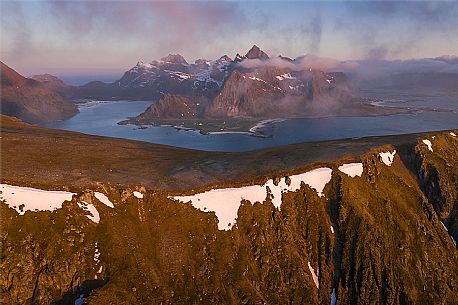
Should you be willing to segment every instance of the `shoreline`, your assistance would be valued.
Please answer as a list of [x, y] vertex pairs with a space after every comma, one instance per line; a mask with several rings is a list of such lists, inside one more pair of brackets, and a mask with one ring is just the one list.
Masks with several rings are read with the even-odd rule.
[[[266, 138], [272, 137], [272, 133], [268, 131], [274, 128], [276, 124], [290, 120], [305, 119], [318, 119], [346, 117], [368, 117], [387, 116], [407, 114], [414, 114], [418, 112], [424, 111], [424, 109], [417, 109], [394, 107], [381, 105], [382, 101], [372, 101], [362, 104], [366, 107], [373, 107], [378, 110], [386, 110], [379, 113], [376, 111], [366, 111], [366, 113], [347, 113], [328, 115], [322, 115], [318, 114], [310, 115], [300, 115], [288, 117], [272, 118], [261, 118], [257, 119], [253, 118], [236, 117], [220, 119], [200, 119], [178, 120], [172, 119], [170, 120], [160, 119], [144, 121], [138, 121], [133, 118], [126, 119], [116, 123], [119, 125], [130, 125], [137, 126], [141, 129], [145, 129], [149, 127], [159, 127], [164, 126], [186, 131], [196, 131], [204, 135], [239, 134], [244, 134], [257, 137]], [[252, 127], [241, 128], [238, 130], [231, 130], [231, 128], [224, 129], [219, 126], [219, 130], [214, 130], [215, 128], [208, 130], [202, 127], [205, 123], [212, 124], [219, 122], [225, 125], [227, 121], [231, 121], [247, 123]], [[429, 111], [437, 111], [434, 109], [426, 109]]]

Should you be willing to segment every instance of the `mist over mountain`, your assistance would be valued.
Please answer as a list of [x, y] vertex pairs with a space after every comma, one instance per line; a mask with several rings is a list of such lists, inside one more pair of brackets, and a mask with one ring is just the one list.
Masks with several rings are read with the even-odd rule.
[[[336, 115], [352, 112], [355, 107], [360, 107], [357, 87], [387, 87], [395, 85], [409, 88], [419, 84], [425, 88], [453, 90], [458, 69], [457, 59], [453, 56], [444, 56], [436, 58], [400, 61], [370, 60], [341, 61], [310, 55], [304, 55], [293, 59], [283, 56], [269, 56], [255, 44], [245, 55], [238, 55], [233, 59], [226, 55], [214, 60], [199, 59], [189, 64], [184, 57], [178, 54], [170, 54], [160, 59], [147, 63], [140, 61], [115, 82], [109, 83], [94, 81], [75, 88], [68, 93], [72, 98], [120, 100], [150, 100], [157, 103], [137, 118], [141, 121], [163, 118], [231, 117], [236, 116], [259, 117], [288, 116], [302, 114], [321, 114]], [[436, 81], [443, 78], [444, 82]], [[431, 73], [436, 73], [433, 78]]]
[[0, 0], [0, 305], [287, 305], [458, 305], [458, 0], [244, 1], [240, 0], [22, 1]]

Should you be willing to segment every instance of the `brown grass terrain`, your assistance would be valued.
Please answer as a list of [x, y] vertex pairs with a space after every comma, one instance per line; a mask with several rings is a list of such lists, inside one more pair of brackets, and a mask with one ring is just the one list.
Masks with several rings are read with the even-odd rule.
[[[78, 193], [59, 210], [18, 213], [4, 202], [0, 203], [1, 223], [0, 304], [72, 304], [80, 294], [84, 294], [86, 304], [330, 304], [332, 290], [340, 304], [458, 304], [458, 265], [456, 261], [456, 247], [451, 238], [458, 239], [458, 140], [445, 132], [432, 132], [434, 153], [418, 140], [426, 138], [424, 134], [309, 143], [243, 153], [213, 153], [181, 149], [147, 143], [84, 135], [78, 133], [39, 128], [2, 116], [1, 152], [2, 166], [2, 182], [60, 189], [64, 186]], [[335, 169], [322, 197], [304, 183], [298, 191], [283, 194], [281, 209], [276, 209], [269, 198], [262, 204], [243, 201], [238, 211], [236, 225], [229, 231], [218, 231], [216, 215], [170, 199], [166, 193], [157, 190], [175, 191], [209, 187], [213, 184], [236, 185], [303, 170], [323, 163], [331, 167], [353, 160], [363, 162], [363, 176], [351, 178]], [[83, 201], [94, 204], [100, 214], [100, 224], [92, 223], [78, 204]], [[382, 164], [376, 152], [395, 149], [397, 153], [392, 167]], [[96, 188], [102, 191], [116, 204], [112, 210], [94, 197]], [[314, 284], [308, 264], [319, 271], [319, 290]], [[142, 190], [143, 199], [133, 196], [133, 190]], [[95, 253], [100, 250], [100, 261], [93, 260]]]
[[280, 174], [291, 174], [305, 169], [316, 163], [329, 163], [338, 159], [357, 160], [359, 156], [372, 148], [390, 144], [399, 144], [416, 143], [421, 134], [350, 139], [332, 141], [304, 143], [240, 153], [207, 152], [173, 147], [137, 141], [88, 135], [69, 131], [48, 129], [26, 124], [14, 118], [1, 116], [1, 182], [47, 188], [65, 188], [75, 190], [91, 187], [96, 187], [101, 183], [117, 186], [141, 185], [153, 190], [179, 191], [204, 188], [210, 185], [234, 185], [257, 181]]

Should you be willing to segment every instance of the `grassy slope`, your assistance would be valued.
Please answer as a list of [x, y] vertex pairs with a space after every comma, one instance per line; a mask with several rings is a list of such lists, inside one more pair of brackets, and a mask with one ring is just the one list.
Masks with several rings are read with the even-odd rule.
[[1, 147], [2, 163], [2, 181], [15, 184], [57, 188], [65, 187], [76, 190], [96, 186], [100, 183], [123, 186], [142, 185], [149, 189], [164, 190], [181, 190], [205, 188], [210, 185], [233, 185], [262, 180], [262, 177], [300, 171], [317, 162], [327, 162], [338, 159], [358, 159], [361, 154], [374, 147], [378, 147], [388, 144], [415, 143], [420, 135], [375, 137], [297, 144], [245, 153], [221, 153], [190, 150], [142, 142], [86, 135], [74, 132], [46, 129], [22, 123], [8, 117], [1, 116], [2, 143]]
[[[444, 221], [456, 237], [458, 173], [458, 141], [445, 133], [435, 133], [434, 154], [417, 141], [426, 135], [414, 135], [302, 144], [241, 154], [226, 154], [189, 151], [145, 143], [88, 136], [67, 132], [45, 130], [9, 122], [2, 126], [2, 166], [7, 174], [2, 181], [58, 188], [65, 185], [79, 192], [79, 197], [55, 212], [28, 212], [22, 217], [1, 203], [2, 227], [2, 258], [0, 278], [3, 302], [13, 304], [26, 299], [46, 303], [93, 279], [98, 267], [93, 260], [94, 242], [98, 242], [103, 271], [99, 276], [109, 279], [108, 284], [92, 292], [88, 302], [95, 304], [328, 304], [334, 287], [340, 304], [458, 304], [458, 276], [457, 251], [439, 221]], [[162, 192], [153, 191], [168, 183], [168, 189], [202, 188], [215, 182], [221, 185], [232, 184], [238, 179], [249, 182], [258, 176], [292, 172], [323, 163], [336, 169], [337, 164], [357, 159], [364, 163], [363, 177], [351, 178], [335, 170], [321, 198], [305, 184], [299, 191], [285, 194], [280, 211], [271, 204], [243, 204], [238, 213], [237, 225], [231, 232], [218, 231], [215, 214], [200, 212], [190, 205], [173, 202]], [[76, 203], [79, 199], [94, 203], [101, 214], [101, 222], [96, 225], [87, 220]], [[114, 210], [96, 201], [91, 190], [81, 191], [85, 187], [102, 188], [117, 205]], [[378, 160], [377, 152], [394, 148], [398, 150], [393, 167], [386, 166]], [[315, 288], [307, 263], [320, 268], [320, 289]], [[148, 188], [143, 201], [133, 197], [132, 190], [141, 186]], [[86, 177], [73, 184], [74, 174], [71, 169], [82, 172]], [[54, 157], [60, 160], [51, 167], [46, 162]], [[118, 171], [99, 173], [108, 166]], [[35, 176], [27, 175], [31, 167]]]

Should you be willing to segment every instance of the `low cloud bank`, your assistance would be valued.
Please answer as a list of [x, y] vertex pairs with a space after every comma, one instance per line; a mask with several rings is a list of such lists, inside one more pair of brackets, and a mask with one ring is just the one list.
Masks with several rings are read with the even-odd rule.
[[458, 57], [449, 55], [433, 58], [416, 59], [406, 60], [394, 60], [394, 61], [375, 59], [340, 61], [334, 59], [310, 55], [306, 55], [292, 59], [281, 57], [276, 57], [263, 61], [256, 59], [246, 59], [238, 64], [242, 67], [247, 68], [260, 68], [264, 66], [275, 66], [281, 68], [287, 68], [296, 71], [300, 71], [310, 69], [322, 70], [326, 72], [343, 72], [357, 76], [367, 78], [400, 73], [426, 73], [431, 72], [458, 73]]

